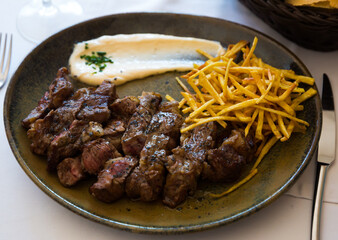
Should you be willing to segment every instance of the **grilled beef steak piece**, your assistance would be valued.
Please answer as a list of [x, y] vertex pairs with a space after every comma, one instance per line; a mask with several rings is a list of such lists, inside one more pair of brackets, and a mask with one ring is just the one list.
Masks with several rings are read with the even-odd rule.
[[122, 151], [121, 139], [127, 127], [128, 122], [131, 117], [136, 110], [139, 103], [139, 99], [131, 96], [127, 96], [122, 99], [116, 99], [109, 107], [112, 112], [112, 118], [108, 122], [104, 130], [104, 134], [106, 138], [109, 138], [109, 141], [115, 146], [117, 150]]
[[96, 89], [94, 93], [100, 95], [104, 96], [108, 96], [109, 98], [108, 104], [114, 103], [113, 102], [114, 100], [118, 98], [118, 96], [116, 92], [116, 85], [110, 81], [106, 80], [104, 80]]
[[131, 117], [129, 121], [125, 132], [121, 140], [122, 148], [125, 155], [138, 156], [140, 153], [146, 141], [147, 137], [145, 132], [153, 116], [157, 110], [160, 103], [162, 99], [160, 95], [152, 92], [152, 93], [143, 92], [142, 96], [139, 97], [140, 103], [136, 110]]
[[114, 145], [117, 150], [122, 152], [122, 150], [121, 139], [125, 131], [126, 124], [123, 120], [115, 119], [111, 119], [107, 124], [105, 128], [104, 129], [104, 134], [105, 138], [109, 139], [110, 142]]
[[168, 172], [164, 189], [163, 196], [164, 194], [163, 202], [167, 205], [173, 208], [175, 207], [184, 201], [188, 195], [193, 195], [197, 187], [197, 182], [200, 165], [198, 161], [192, 161], [187, 158], [185, 150], [181, 147], [178, 147], [172, 150], [173, 154], [168, 156], [166, 166]]
[[112, 112], [113, 118], [119, 118], [125, 120], [126, 120], [127, 123], [132, 115], [133, 115], [137, 108], [140, 102], [140, 101], [137, 97], [131, 96], [127, 96], [121, 99], [116, 99], [109, 107]]
[[49, 91], [46, 91], [44, 95], [39, 101], [37, 107], [36, 107], [30, 112], [26, 118], [22, 120], [22, 126], [28, 129], [31, 125], [32, 124], [38, 119], [45, 117], [47, 114], [51, 109], [49, 106], [50, 106], [51, 102]]
[[219, 149], [213, 149], [208, 151], [208, 157], [207, 162], [204, 163], [203, 176], [204, 179], [207, 179], [213, 182], [230, 182], [234, 181], [238, 179], [243, 169], [246, 164], [245, 158], [236, 151], [232, 146], [227, 144], [223, 144]]
[[[192, 161], [195, 161], [201, 164], [206, 160], [207, 152], [210, 149], [214, 148], [216, 135], [216, 127], [217, 127], [215, 122], [211, 122], [198, 126], [190, 131], [190, 137], [186, 139], [184, 139], [181, 143], [181, 145], [184, 149], [186, 153], [187, 158]], [[202, 171], [202, 167], [200, 164], [200, 168], [198, 174]]]
[[62, 159], [68, 157], [72, 157], [79, 154], [82, 149], [83, 145], [87, 142], [103, 136], [104, 132], [101, 124], [94, 122], [88, 122], [81, 120], [74, 120], [68, 130], [64, 131], [55, 137], [51, 143], [48, 148], [47, 156], [48, 166], [48, 170], [52, 171]]
[[54, 110], [51, 110], [43, 119], [39, 119], [34, 122], [31, 127], [27, 132], [28, 137], [31, 141], [31, 150], [35, 153], [41, 155], [47, 154], [47, 149], [55, 136], [68, 129], [71, 124], [75, 119], [76, 114], [78, 113], [81, 108], [83, 102], [86, 95], [87, 95], [91, 92], [87, 88], [77, 90], [74, 95], [69, 99], [65, 101], [62, 106]]
[[105, 202], [109, 203], [117, 200], [123, 196], [125, 192], [125, 183], [126, 179], [138, 163], [138, 159], [130, 156], [124, 156], [126, 157], [121, 157], [109, 160], [105, 165], [105, 168], [99, 173], [97, 182], [93, 184], [90, 188], [90, 193], [99, 200]]
[[58, 164], [57, 169], [57, 173], [59, 180], [62, 185], [66, 187], [70, 187], [74, 185], [79, 181], [86, 177], [83, 167], [81, 163], [80, 157], [75, 157], [77, 158], [66, 158], [61, 162]]
[[61, 106], [65, 100], [73, 94], [74, 90], [72, 85], [70, 81], [69, 80], [68, 72], [67, 68], [63, 67], [58, 70], [56, 78], [52, 83], [50, 87], [49, 88], [49, 93], [51, 101], [50, 108], [57, 108]]
[[88, 123], [84, 121], [74, 120], [70, 126], [69, 129], [64, 131], [55, 137], [50, 144], [48, 148], [47, 155], [47, 163], [48, 161], [47, 170], [51, 171], [55, 169], [60, 160], [66, 157], [72, 157], [78, 154], [79, 148], [73, 146], [77, 138], [78, 139], [84, 129], [88, 124]]
[[245, 158], [246, 163], [247, 163], [251, 162], [254, 157], [254, 154], [256, 150], [255, 146], [256, 146], [253, 135], [250, 133], [245, 137], [244, 131], [242, 130], [232, 130], [230, 136], [224, 140], [223, 144], [228, 144], [232, 146], [237, 152]]
[[213, 182], [231, 182], [237, 180], [246, 164], [250, 162], [253, 159], [255, 151], [255, 146], [252, 135], [250, 133], [246, 138], [243, 130], [232, 130], [230, 134], [223, 142], [221, 146], [217, 149], [213, 149], [208, 151], [208, 158], [204, 165], [203, 174], [203, 178], [209, 180]]
[[134, 198], [139, 198], [143, 201], [153, 201], [160, 197], [165, 179], [165, 169], [164, 164], [168, 151], [177, 146], [179, 137], [179, 132], [183, 122], [183, 118], [178, 110], [178, 103], [161, 103], [159, 110], [156, 114], [154, 114], [146, 132], [147, 136], [147, 141], [141, 152], [139, 165], [132, 173], [127, 180], [126, 191], [128, 196]]
[[68, 78], [68, 70], [63, 67], [58, 70], [56, 77], [52, 83], [49, 87], [49, 91], [46, 91], [43, 97], [38, 101], [38, 106], [34, 108], [26, 118], [22, 120], [22, 124], [25, 128], [29, 128], [31, 124], [35, 122], [38, 119], [45, 117], [51, 109], [55, 109], [62, 105], [63, 101], [70, 97], [71, 94], [73, 94], [73, 87], [71, 83]]
[[109, 140], [101, 138], [94, 140], [85, 144], [81, 157], [81, 160], [84, 167], [85, 171], [91, 174], [98, 174], [102, 169], [106, 161], [110, 159], [120, 157], [121, 155], [116, 149], [113, 144], [109, 142]]
[[163, 203], [171, 207], [175, 207], [184, 201], [188, 195], [193, 195], [196, 189], [198, 180], [203, 169], [203, 163], [206, 159], [208, 150], [214, 147], [216, 134], [216, 125], [213, 121], [199, 126], [193, 129], [181, 137], [181, 146], [173, 150], [173, 154], [167, 158], [166, 167], [168, 171], [164, 188], [164, 193]]
[[53, 124], [53, 120], [54, 110], [53, 110], [43, 119], [39, 119], [34, 122], [31, 127], [27, 132], [27, 137], [31, 140], [31, 144], [30, 147], [32, 152], [39, 155], [45, 155], [48, 147], [53, 139], [54, 135], [51, 129], [50, 129]]
[[106, 122], [110, 117], [110, 111], [108, 106], [117, 98], [116, 91], [116, 86], [109, 81], [103, 81], [101, 85], [94, 91], [90, 95], [86, 96], [86, 98], [83, 103], [81, 110], [76, 115], [77, 119], [89, 121], [93, 121], [101, 123]]
[[167, 147], [168, 151], [172, 149], [178, 145], [180, 133], [180, 129], [183, 123], [183, 118], [179, 111], [177, 102], [164, 102], [166, 103], [161, 103], [159, 107], [159, 111], [154, 115], [145, 133], [148, 135], [158, 134], [156, 135], [163, 134], [169, 137], [169, 144]]
[[162, 134], [160, 135], [154, 135], [149, 139], [144, 147], [141, 152], [139, 164], [127, 179], [126, 184], [126, 195], [134, 199], [139, 199], [143, 201], [152, 201], [157, 199], [160, 197], [165, 179], [165, 172], [164, 161], [166, 157], [166, 151], [169, 141], [169, 137]]
[[[108, 108], [108, 104], [116, 97], [115, 92], [115, 86], [116, 85], [104, 82], [95, 90], [94, 88], [82, 88], [76, 91], [72, 97], [63, 102], [62, 106], [50, 111], [43, 119], [39, 119], [33, 123], [27, 133], [29, 139], [32, 141], [31, 146], [32, 151], [37, 154], [43, 155], [47, 154], [47, 149], [54, 138], [56, 136], [68, 129], [72, 122], [76, 119], [81, 119], [88, 122], [92, 120], [99, 122], [106, 121], [110, 116], [110, 111]], [[91, 115], [98, 113], [94, 117]]]

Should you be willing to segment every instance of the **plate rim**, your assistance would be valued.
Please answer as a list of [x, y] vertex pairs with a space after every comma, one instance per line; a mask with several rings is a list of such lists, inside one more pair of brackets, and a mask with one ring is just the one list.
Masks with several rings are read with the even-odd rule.
[[[250, 207], [244, 212], [238, 213], [226, 218], [198, 224], [188, 225], [180, 227], [155, 227], [126, 223], [107, 219], [99, 216], [79, 207], [58, 195], [37, 177], [31, 170], [20, 154], [17, 147], [14, 142], [12, 133], [10, 130], [10, 125], [7, 114], [10, 110], [10, 97], [15, 89], [13, 88], [19, 79], [18, 75], [20, 74], [21, 70], [35, 52], [39, 51], [45, 44], [72, 28], [87, 24], [89, 22], [98, 21], [102, 19], [117, 17], [115, 18], [131, 15], [166, 15], [169, 17], [196, 18], [222, 22], [234, 25], [251, 33], [258, 34], [264, 37], [275, 45], [279, 47], [298, 62], [304, 70], [306, 75], [312, 77], [312, 76], [305, 64], [297, 56], [281, 43], [264, 33], [245, 25], [224, 19], [199, 15], [173, 13], [151, 12], [131, 12], [129, 13], [123, 13], [107, 15], [87, 20], [69, 27], [49, 37], [38, 45], [26, 55], [12, 76], [7, 87], [4, 102], [3, 113], [3, 117], [7, 139], [11, 149], [18, 163], [31, 180], [47, 195], [60, 204], [73, 212], [90, 220], [120, 229], [138, 233], [167, 234], [173, 234], [198, 231], [210, 229], [236, 221], [254, 213], [268, 206], [272, 203], [283, 193], [291, 187], [300, 176], [311, 160], [314, 155], [321, 131], [322, 117], [322, 110], [318, 93], [315, 97], [315, 102], [317, 111], [316, 123], [314, 137], [311, 142], [311, 145], [306, 155], [297, 169], [288, 180], [275, 192], [263, 201]], [[316, 84], [314, 84], [314, 88], [317, 89]]]

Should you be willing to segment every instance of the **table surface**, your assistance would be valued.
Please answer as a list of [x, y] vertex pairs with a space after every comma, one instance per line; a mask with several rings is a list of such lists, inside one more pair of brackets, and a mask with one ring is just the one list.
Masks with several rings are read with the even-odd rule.
[[[0, 170], [0, 187], [1, 191], [0, 206], [0, 239], [94, 239], [199, 239], [294, 239], [301, 240], [310, 238], [313, 187], [315, 176], [315, 159], [312, 160], [308, 167], [292, 188], [269, 206], [252, 215], [231, 224], [206, 231], [188, 234], [163, 236], [130, 233], [109, 227], [86, 219], [70, 211], [54, 201], [45, 194], [31, 181], [20, 167], [11, 151], [4, 131], [3, 116], [1, 116], [0, 135], [0, 151], [2, 155], [2, 166]], [[321, 90], [322, 82], [322, 73], [327, 73], [331, 80], [336, 101], [335, 105], [338, 106], [338, 51], [324, 53], [305, 49], [286, 39], [254, 15], [245, 7], [235, 0], [228, 1], [216, 0], [150, 0], [140, 5], [138, 1], [124, 0], [122, 4], [115, 0], [82, 0], [81, 3], [86, 14], [84, 19], [121, 12], [136, 12], [147, 11], [183, 13], [221, 18], [246, 25], [258, 30], [272, 37], [287, 47], [302, 60], [316, 80], [317, 87]], [[0, 32], [9, 32], [14, 34], [14, 47], [10, 75], [12, 75], [26, 55], [37, 45], [28, 41], [20, 35], [16, 27], [16, 17], [20, 9], [28, 1], [22, 0], [0, 0]], [[321, 239], [329, 239], [333, 240], [338, 238], [338, 188], [335, 184], [338, 180], [338, 164], [333, 164], [328, 171], [322, 211]], [[0, 92], [0, 99], [3, 103], [7, 85]]]

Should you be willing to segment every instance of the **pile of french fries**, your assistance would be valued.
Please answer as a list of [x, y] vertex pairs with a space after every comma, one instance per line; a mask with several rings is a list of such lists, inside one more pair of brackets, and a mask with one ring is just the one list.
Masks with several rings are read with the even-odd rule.
[[[260, 144], [256, 153], [257, 160], [248, 176], [227, 191], [221, 194], [211, 194], [215, 197], [222, 196], [234, 190], [252, 178], [257, 172], [257, 167], [265, 155], [278, 140], [283, 141], [288, 140], [293, 132], [304, 132], [309, 123], [296, 117], [296, 112], [304, 109], [301, 103], [315, 95], [317, 91], [311, 87], [307, 90], [298, 86], [300, 82], [309, 85], [314, 85], [314, 79], [310, 77], [297, 75], [291, 70], [277, 69], [265, 63], [253, 53], [259, 41], [255, 38], [250, 49], [247, 41], [241, 41], [228, 47], [223, 55], [214, 57], [200, 50], [197, 51], [209, 59], [201, 66], [196, 65], [192, 71], [181, 77], [187, 80], [193, 91], [189, 90], [179, 78], [176, 79], [183, 89], [182, 93], [183, 98], [179, 103], [179, 107], [187, 116], [185, 120], [187, 127], [181, 129], [181, 134], [207, 122], [215, 121], [225, 129], [229, 123], [245, 128], [245, 135], [252, 131], [256, 139]], [[234, 61], [241, 52], [243, 56], [239, 64]], [[175, 100], [169, 96], [166, 97], [170, 100]]]

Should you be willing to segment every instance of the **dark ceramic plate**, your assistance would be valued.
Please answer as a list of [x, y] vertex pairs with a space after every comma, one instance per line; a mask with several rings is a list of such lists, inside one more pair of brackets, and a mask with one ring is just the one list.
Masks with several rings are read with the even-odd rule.
[[[210, 199], [202, 194], [206, 191], [221, 192], [230, 185], [211, 185], [202, 184], [195, 196], [190, 198], [183, 204], [175, 209], [166, 208], [160, 201], [151, 203], [135, 202], [125, 198], [112, 204], [105, 204], [94, 199], [88, 192], [88, 188], [94, 180], [86, 180], [72, 189], [61, 187], [55, 174], [51, 174], [46, 171], [46, 160], [31, 153], [25, 129], [21, 128], [21, 121], [37, 103], [61, 66], [66, 66], [74, 43], [95, 38], [104, 35], [111, 35], [123, 33], [158, 33], [182, 36], [190, 36], [220, 41], [224, 46], [243, 40], [252, 41], [255, 35], [260, 39], [255, 53], [265, 61], [276, 67], [287, 69], [293, 69], [296, 73], [311, 76], [302, 62], [288, 50], [272, 39], [250, 28], [222, 20], [205, 17], [171, 14], [149, 13], [137, 13], [107, 16], [81, 23], [56, 34], [45, 41], [37, 47], [26, 57], [13, 76], [7, 90], [4, 109], [4, 120], [8, 139], [11, 147], [20, 165], [32, 180], [47, 194], [62, 205], [79, 214], [90, 219], [112, 226], [137, 232], [152, 232], [169, 233], [202, 230], [228, 223], [253, 213], [269, 204], [282, 194], [292, 184], [305, 168], [313, 156], [318, 139], [321, 123], [321, 113], [319, 96], [315, 97], [305, 103], [305, 111], [298, 115], [309, 122], [310, 126], [305, 134], [294, 134], [288, 142], [277, 144], [265, 158], [258, 168], [259, 172], [253, 179], [236, 191], [225, 197], [218, 199]], [[131, 82], [117, 88], [119, 95], [138, 95], [144, 90], [155, 90], [165, 96], [167, 92], [178, 99], [180, 89], [173, 78], [181, 73], [173, 72]]]

